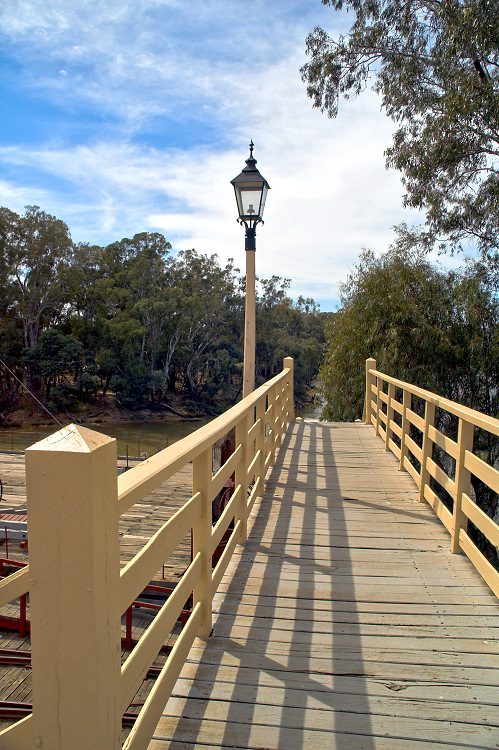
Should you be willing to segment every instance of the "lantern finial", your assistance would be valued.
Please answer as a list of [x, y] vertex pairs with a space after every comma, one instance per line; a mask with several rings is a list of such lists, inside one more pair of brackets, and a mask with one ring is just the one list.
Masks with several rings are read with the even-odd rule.
[[247, 166], [245, 167], [243, 171], [257, 171], [256, 164], [257, 164], [257, 160], [255, 159], [253, 155], [254, 145], [253, 141], [251, 140], [250, 145], [249, 143], [250, 154], [248, 158], [245, 162]]

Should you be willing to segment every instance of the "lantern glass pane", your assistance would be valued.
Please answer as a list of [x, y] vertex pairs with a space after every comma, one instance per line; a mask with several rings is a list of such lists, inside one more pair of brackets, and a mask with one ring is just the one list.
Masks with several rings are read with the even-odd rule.
[[246, 188], [241, 188], [241, 214], [244, 216], [259, 216], [261, 193], [261, 189], [254, 190]]
[[260, 217], [262, 217], [263, 216], [266, 199], [268, 190], [266, 186], [264, 185], [263, 187], [262, 194], [260, 212]]

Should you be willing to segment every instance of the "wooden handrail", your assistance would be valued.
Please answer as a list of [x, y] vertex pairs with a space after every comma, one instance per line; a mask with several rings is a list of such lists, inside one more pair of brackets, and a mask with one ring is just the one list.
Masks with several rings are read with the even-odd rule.
[[124, 712], [140, 686], [141, 682], [160, 650], [165, 641], [164, 632], [169, 632], [177, 620], [185, 602], [189, 597], [192, 590], [200, 575], [201, 563], [201, 554], [198, 553], [184, 574], [180, 583], [176, 586], [174, 591], [147, 630], [123, 665], [121, 671], [122, 678], [121, 689], [121, 710]]
[[401, 389], [430, 403], [450, 413], [459, 418], [462, 418], [478, 427], [482, 428], [495, 435], [499, 436], [499, 420], [440, 396], [436, 394], [395, 378], [373, 368], [369, 370], [372, 376]]
[[[6, 603], [31, 589], [31, 614], [33, 693], [33, 714], [0, 733], [1, 750], [26, 750], [26, 737], [35, 737], [41, 747], [63, 750], [70, 746], [100, 750], [118, 750], [121, 746], [121, 717], [192, 593], [193, 609], [123, 748], [127, 750], [141, 750], [146, 747], [195, 637], [209, 637], [212, 626], [212, 599], [237, 544], [246, 541], [247, 517], [257, 497], [262, 495], [267, 468], [273, 464], [288, 423], [294, 419], [293, 359], [285, 358], [282, 372], [215, 420], [121, 475], [116, 477], [116, 441], [73, 424], [26, 450], [27, 493], [30, 516], [30, 565], [0, 583], [0, 602]], [[120, 570], [118, 552], [118, 517], [190, 462], [194, 462], [192, 497], [159, 529], [139, 553]], [[190, 531], [193, 539], [193, 560], [135, 648], [121, 667], [120, 644], [120, 621], [123, 614]], [[235, 428], [235, 451], [216, 474], [212, 470], [212, 450], [216, 441]], [[231, 475], [235, 474], [235, 489], [216, 525], [212, 527], [212, 503]], [[212, 570], [212, 554], [233, 520], [233, 530], [223, 553]]]
[[0, 607], [18, 598], [29, 591], [29, 566], [26, 566], [8, 576], [0, 582]]
[[195, 432], [147, 459], [132, 469], [118, 476], [118, 494], [120, 515], [126, 512], [131, 506], [172, 476], [185, 465], [196, 458], [205, 450], [210, 448], [219, 439], [225, 435], [245, 417], [250, 409], [254, 406], [271, 391], [273, 385], [280, 382], [293, 372], [289, 368], [284, 368], [280, 374], [260, 387], [255, 391], [226, 412]]
[[[499, 492], [499, 471], [473, 452], [474, 427], [479, 428], [499, 437], [499, 420], [376, 370], [376, 361], [369, 358], [366, 362], [366, 388], [364, 418], [366, 424], [372, 424], [385, 443], [385, 450], [391, 450], [399, 460], [399, 468], [409, 472], [420, 489], [419, 500], [428, 502], [451, 535], [451, 553], [465, 553], [495, 594], [499, 598], [499, 573], [476, 546], [467, 532], [468, 521], [472, 522], [493, 546], [499, 546], [499, 525], [478, 507], [470, 497], [471, 475], [475, 475], [494, 492]], [[458, 418], [458, 437], [456, 441], [439, 431], [434, 424], [436, 407]], [[451, 477], [432, 459], [434, 444], [455, 461], [455, 477]], [[452, 498], [453, 508], [451, 512], [430, 485], [432, 479]], [[412, 397], [417, 397], [424, 402], [424, 419], [412, 409]], [[395, 398], [396, 388], [402, 391], [402, 402]], [[411, 426], [414, 434], [419, 436], [420, 446], [410, 434]], [[388, 392], [383, 391], [387, 384]]]
[[137, 597], [161, 566], [171, 555], [176, 549], [181, 541], [201, 517], [202, 509], [202, 493], [196, 493], [156, 532], [138, 554], [123, 567], [120, 572], [120, 585], [119, 610], [121, 615]]

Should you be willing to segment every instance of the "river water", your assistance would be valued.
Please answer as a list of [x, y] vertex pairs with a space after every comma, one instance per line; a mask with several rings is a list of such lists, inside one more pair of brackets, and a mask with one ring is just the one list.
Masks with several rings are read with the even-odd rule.
[[[190, 434], [210, 421], [211, 420], [190, 420], [174, 422], [164, 421], [126, 421], [85, 424], [83, 426], [116, 438], [117, 442], [118, 455], [134, 458], [149, 456]], [[0, 428], [0, 450], [23, 450], [34, 443], [59, 430], [58, 426], [47, 426], [36, 428], [20, 428], [14, 429]], [[305, 418], [319, 418], [320, 408], [311, 405], [303, 409], [297, 410], [296, 415]]]
[[[188, 435], [210, 420], [200, 420], [171, 422], [167, 421], [126, 421], [91, 423], [81, 425], [88, 428], [116, 438], [117, 442], [118, 456], [143, 457], [155, 453], [171, 444]], [[34, 428], [24, 427], [16, 429], [0, 428], [0, 450], [23, 450], [34, 443], [39, 441], [60, 429], [58, 425]]]

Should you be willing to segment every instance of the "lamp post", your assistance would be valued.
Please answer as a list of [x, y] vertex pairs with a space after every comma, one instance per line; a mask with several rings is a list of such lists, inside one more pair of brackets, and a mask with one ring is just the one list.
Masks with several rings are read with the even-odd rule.
[[256, 233], [255, 228], [257, 223], [264, 223], [262, 218], [268, 189], [270, 187], [256, 167], [257, 162], [253, 155], [254, 144], [251, 140], [250, 147], [250, 155], [246, 162], [246, 166], [238, 176], [231, 181], [235, 191], [239, 217], [237, 222], [245, 226], [246, 279], [245, 320], [244, 347], [243, 387], [243, 398], [250, 394], [254, 389], [255, 383], [255, 267]]

